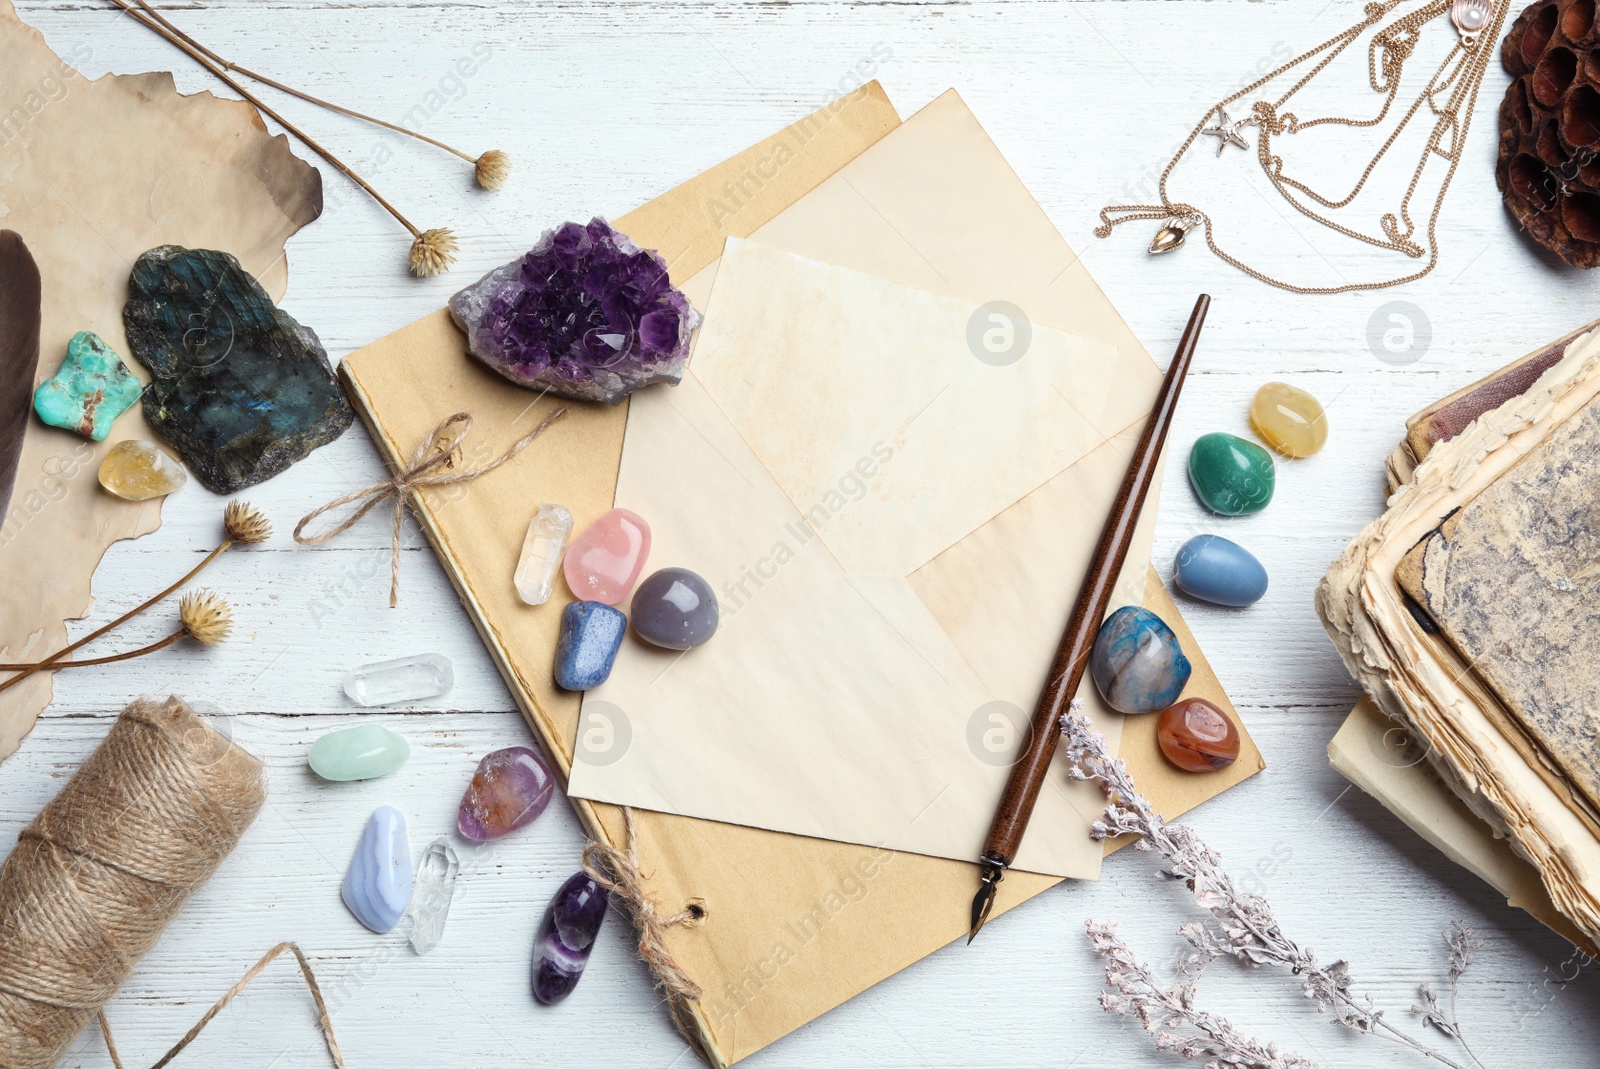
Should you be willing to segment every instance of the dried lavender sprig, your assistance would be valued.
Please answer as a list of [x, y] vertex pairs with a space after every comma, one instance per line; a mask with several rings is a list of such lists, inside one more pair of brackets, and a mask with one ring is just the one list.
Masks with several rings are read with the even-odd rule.
[[[1190, 981], [1169, 989], [1161, 988], [1149, 970], [1116, 934], [1114, 923], [1086, 922], [1086, 929], [1094, 950], [1106, 960], [1106, 978], [1112, 989], [1101, 993], [1100, 1004], [1106, 1012], [1136, 1018], [1146, 1031], [1156, 1032], [1155, 1044], [1158, 1050], [1171, 1051], [1190, 1059], [1207, 1058], [1206, 1069], [1320, 1069], [1319, 1064], [1238, 1033], [1226, 1019], [1194, 1008], [1195, 985]], [[1191, 1031], [1187, 1035], [1178, 1030], [1185, 1024]]]
[[[1253, 965], [1280, 965], [1301, 977], [1302, 993], [1348, 1028], [1389, 1039], [1452, 1069], [1467, 1068], [1386, 1021], [1369, 998], [1352, 994], [1348, 966], [1343, 960], [1319, 967], [1314, 953], [1291, 940], [1281, 930], [1270, 905], [1263, 897], [1238, 890], [1216, 854], [1187, 825], [1169, 824], [1139, 792], [1124, 761], [1112, 755], [1104, 739], [1086, 717], [1069, 714], [1062, 718], [1063, 741], [1074, 779], [1099, 781], [1109, 801], [1101, 819], [1091, 823], [1091, 837], [1104, 840], [1129, 833], [1140, 837], [1137, 849], [1157, 851], [1171, 864], [1171, 875], [1184, 881], [1198, 903], [1218, 920], [1221, 926], [1187, 925], [1179, 930], [1196, 950], [1185, 968], [1194, 972], [1216, 957], [1230, 956]], [[1451, 929], [1462, 933], [1459, 946], [1450, 940], [1452, 985], [1465, 970], [1478, 943], [1470, 928], [1459, 924]], [[1452, 1011], [1449, 1029], [1440, 1030], [1460, 1040]], [[1463, 1042], [1472, 1063], [1481, 1064]], [[1130, 1012], [1107, 1006], [1109, 1012]]]

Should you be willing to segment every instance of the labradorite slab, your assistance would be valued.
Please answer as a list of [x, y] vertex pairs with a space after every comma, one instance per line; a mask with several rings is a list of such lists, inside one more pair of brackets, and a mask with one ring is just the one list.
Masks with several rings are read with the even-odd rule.
[[134, 265], [124, 317], [130, 350], [153, 376], [143, 398], [144, 416], [158, 435], [171, 445], [206, 488], [223, 495], [258, 484], [278, 474], [345, 431], [354, 420], [354, 412], [338, 384], [315, 333], [276, 307], [257, 281], [228, 253], [167, 245], [146, 252]]

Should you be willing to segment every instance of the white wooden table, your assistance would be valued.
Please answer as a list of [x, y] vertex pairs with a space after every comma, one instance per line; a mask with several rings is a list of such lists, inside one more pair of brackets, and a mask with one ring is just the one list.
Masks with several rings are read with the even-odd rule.
[[[1441, 928], [1454, 917], [1475, 923], [1489, 942], [1461, 997], [1477, 1052], [1492, 1067], [1595, 1064], [1600, 1042], [1600, 987], [1567, 946], [1437, 854], [1328, 767], [1323, 749], [1357, 695], [1316, 619], [1311, 593], [1329, 561], [1382, 504], [1381, 465], [1410, 411], [1600, 313], [1596, 279], [1546, 265], [1503, 213], [1492, 180], [1494, 116], [1507, 76], [1492, 68], [1442, 231], [1443, 265], [1430, 279], [1397, 292], [1297, 299], [1253, 282], [1198, 250], [1152, 261], [1143, 232], [1100, 243], [1089, 234], [1097, 209], [1151, 178], [1198, 111], [1268, 61], [1320, 41], [1359, 16], [1353, 0], [1324, 7], [1280, 0], [917, 3], [456, 0], [194, 0], [170, 11], [177, 23], [230, 57], [347, 104], [396, 118], [422, 107], [427, 131], [475, 151], [498, 146], [516, 158], [513, 184], [493, 197], [473, 190], [454, 160], [290, 100], [282, 105], [358, 165], [420, 225], [456, 227], [464, 255], [452, 275], [423, 283], [403, 275], [404, 234], [327, 167], [328, 212], [291, 243], [287, 310], [316, 329], [334, 359], [440, 306], [453, 290], [519, 253], [556, 221], [619, 214], [820, 106], [875, 48], [892, 54], [875, 71], [903, 115], [955, 84], [1152, 352], [1165, 361], [1195, 292], [1207, 288], [1217, 301], [1172, 439], [1178, 447], [1214, 428], [1244, 433], [1244, 407], [1262, 381], [1285, 378], [1326, 402], [1333, 437], [1317, 458], [1280, 465], [1278, 499], [1260, 516], [1225, 523], [1202, 515], [1176, 467], [1161, 498], [1158, 568], [1194, 530], [1218, 530], [1254, 548], [1272, 573], [1268, 598], [1245, 613], [1182, 603], [1187, 618], [1268, 759], [1268, 770], [1191, 818], [1247, 885], [1268, 894], [1289, 930], [1327, 958], [1348, 957], [1359, 984], [1404, 1019], [1419, 980], [1443, 981]], [[533, 828], [465, 864], [444, 944], [425, 958], [360, 928], [339, 903], [337, 888], [365, 816], [384, 801], [404, 806], [416, 848], [451, 827], [466, 772], [479, 754], [531, 739], [449, 585], [414, 526], [407, 531], [401, 608], [386, 607], [387, 530], [375, 520], [317, 550], [296, 548], [287, 532], [308, 508], [380, 476], [380, 464], [361, 426], [249, 496], [279, 527], [269, 544], [228, 555], [206, 578], [236, 605], [240, 639], [215, 652], [170, 651], [117, 668], [58, 676], [55, 702], [0, 775], [0, 850], [59, 787], [130, 697], [173, 692], [221, 707], [235, 738], [269, 762], [272, 800], [242, 845], [147, 958], [109, 1008], [127, 1063], [150, 1064], [267, 946], [291, 938], [307, 947], [331, 992], [338, 1034], [351, 1067], [692, 1065], [617, 917], [609, 922], [582, 986], [559, 1008], [534, 1005], [527, 984], [531, 940], [548, 895], [576, 868], [583, 840], [573, 814], [558, 801]], [[1164, 964], [1196, 908], [1139, 853], [1112, 858], [1099, 883], [1062, 885], [1007, 916], [970, 949], [952, 945], [751, 1059], [751, 1066], [1136, 1066], [1172, 1064], [1131, 1027], [1096, 1009], [1101, 976], [1081, 931], [1085, 918], [1115, 918], [1140, 954]], [[339, 679], [353, 665], [430, 649], [451, 658], [458, 682], [443, 700], [382, 713], [415, 747], [404, 769], [384, 780], [330, 790], [304, 767], [309, 742], [352, 719]], [[1245, 972], [1222, 963], [1202, 987], [1204, 1004], [1329, 1066], [1419, 1065], [1413, 1056], [1341, 1031], [1303, 1001], [1291, 976]], [[291, 967], [278, 965], [227, 1010], [177, 1064], [257, 1067], [325, 1064], [308, 1001]], [[218, 88], [168, 46], [95, 0], [22, 0], [18, 7], [60, 53], [88, 44], [87, 74], [173, 69], [184, 92]], [[98, 621], [130, 606], [212, 546], [221, 502], [193, 484], [170, 500], [160, 532], [113, 548], [96, 577]], [[1366, 342], [1369, 318], [1395, 298], [1411, 301], [1432, 321], [1432, 348], [1403, 368], [1377, 361]], [[110, 1064], [93, 1027], [65, 1065]], [[477, 49], [491, 57], [465, 80], [451, 66]]]

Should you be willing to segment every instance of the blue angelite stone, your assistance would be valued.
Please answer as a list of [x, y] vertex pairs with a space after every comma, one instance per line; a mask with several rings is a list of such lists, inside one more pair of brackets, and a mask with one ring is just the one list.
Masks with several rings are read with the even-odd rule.
[[632, 616], [634, 628], [641, 638], [663, 648], [678, 650], [692, 649], [708, 641], [716, 631], [719, 621], [719, 607], [717, 599], [709, 584], [698, 574], [683, 568], [669, 567], [657, 571], [640, 584], [632, 599]]
[[597, 600], [570, 603], [563, 610], [554, 667], [555, 680], [559, 686], [570, 691], [583, 691], [599, 686], [608, 678], [623, 640], [628, 622], [626, 613]]
[[1268, 586], [1268, 574], [1257, 558], [1238, 544], [1217, 535], [1203, 534], [1189, 539], [1180, 549], [1176, 558], [1176, 583], [1185, 593], [1202, 600], [1225, 606], [1239, 607], [1251, 605], [1264, 595]]
[[348, 909], [364, 926], [379, 934], [390, 932], [404, 914], [411, 898], [413, 874], [405, 816], [392, 806], [381, 806], [371, 815], [341, 887], [341, 896]]
[[1091, 652], [1090, 671], [1101, 694], [1112, 708], [1123, 713], [1143, 713], [1159, 711], [1177, 700], [1190, 676], [1192, 668], [1171, 628], [1157, 615], [1142, 607], [1126, 606], [1112, 613], [1100, 628]]
[[532, 991], [537, 1000], [547, 1005], [557, 1003], [569, 995], [581, 977], [606, 914], [609, 898], [608, 892], [583, 871], [566, 881], [550, 902], [536, 941], [536, 955], [532, 970]]

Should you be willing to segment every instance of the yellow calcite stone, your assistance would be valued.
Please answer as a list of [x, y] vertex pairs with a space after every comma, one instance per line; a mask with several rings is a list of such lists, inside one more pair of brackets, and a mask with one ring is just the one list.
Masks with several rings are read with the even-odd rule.
[[1313, 455], [1325, 445], [1328, 434], [1327, 421], [1321, 404], [1309, 392], [1285, 383], [1269, 382], [1259, 389], [1252, 400], [1249, 411], [1252, 427], [1269, 446], [1284, 456], [1299, 458]]
[[110, 449], [99, 470], [98, 477], [102, 486], [114, 495], [130, 501], [142, 501], [166, 495], [182, 487], [187, 482], [187, 474], [180, 464], [151, 441], [134, 439], [118, 442]]

